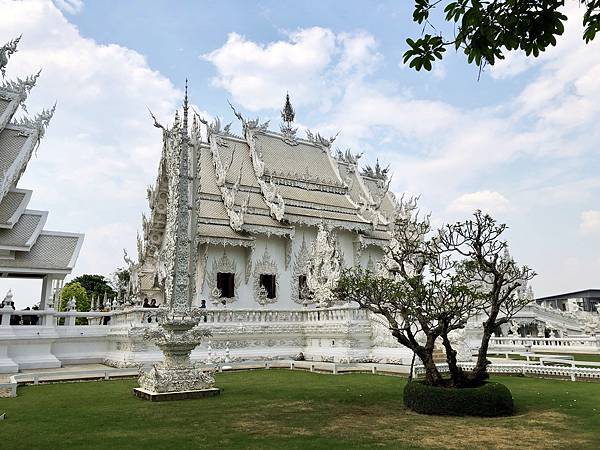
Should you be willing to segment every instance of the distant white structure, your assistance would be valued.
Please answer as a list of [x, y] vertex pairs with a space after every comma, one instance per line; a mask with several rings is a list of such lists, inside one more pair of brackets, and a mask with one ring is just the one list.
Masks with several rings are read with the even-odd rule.
[[537, 298], [536, 303], [542, 306], [570, 312], [582, 311], [596, 313], [599, 306], [600, 308], [600, 289], [588, 289], [584, 290], [560, 294], [545, 297]]

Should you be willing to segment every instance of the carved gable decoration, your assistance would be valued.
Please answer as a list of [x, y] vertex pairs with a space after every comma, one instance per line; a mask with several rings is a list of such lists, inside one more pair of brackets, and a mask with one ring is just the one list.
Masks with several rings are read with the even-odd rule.
[[336, 301], [333, 291], [336, 286], [341, 274], [341, 265], [334, 236], [321, 224], [318, 231], [316, 240], [311, 244], [310, 258], [310, 262], [307, 279], [307, 286], [313, 294], [315, 301], [321, 306], [332, 306]]
[[310, 249], [303, 237], [301, 246], [297, 253], [296, 253], [293, 270], [291, 281], [291, 299], [296, 303], [307, 305], [316, 301], [311, 298], [300, 298], [299, 287], [299, 277], [303, 275], [307, 277], [310, 265]]
[[[255, 263], [253, 276], [254, 278], [254, 292], [255, 300], [262, 306], [276, 302], [279, 295], [279, 286], [278, 267], [270, 253], [266, 247], [265, 250], [260, 260]], [[275, 276], [275, 282], [276, 286], [274, 298], [267, 298], [266, 291], [261, 285], [261, 275], [271, 275]]]
[[[229, 258], [226, 252], [224, 251], [222, 256], [218, 259], [214, 259], [206, 277], [206, 281], [209, 288], [209, 295], [214, 305], [224, 302], [231, 303], [237, 300], [238, 291], [241, 281], [241, 275], [237, 268], [237, 264], [233, 259]], [[221, 292], [217, 286], [217, 273], [234, 273], [234, 297], [221, 297]]]

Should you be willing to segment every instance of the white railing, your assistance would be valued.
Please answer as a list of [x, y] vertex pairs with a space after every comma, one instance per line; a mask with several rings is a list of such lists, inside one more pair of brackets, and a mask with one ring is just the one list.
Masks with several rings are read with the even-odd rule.
[[[501, 374], [512, 374], [529, 375], [542, 377], [546, 376], [550, 377], [565, 378], [575, 381], [579, 379], [600, 379], [600, 368], [571, 366], [551, 365], [523, 364], [515, 363], [494, 363], [487, 366], [488, 373]], [[421, 376], [425, 374], [425, 369], [423, 365], [414, 366], [413, 372], [414, 376]], [[439, 371], [443, 373], [448, 372], [448, 365], [444, 363], [435, 364]], [[475, 367], [475, 363], [470, 363], [459, 363], [459, 366], [467, 370], [471, 370]]]
[[[3, 320], [0, 329], [0, 373], [11, 373], [21, 369], [54, 368], [66, 364], [81, 364], [108, 361], [115, 364], [128, 363], [133, 360], [156, 360], [161, 354], [154, 347], [145, 345], [132, 330], [141, 327], [156, 327], [163, 311], [156, 308], [127, 307], [106, 312], [67, 312], [1, 309]], [[207, 309], [201, 323], [213, 332], [212, 348], [225, 348], [230, 340], [239, 359], [289, 357], [303, 351], [308, 355], [318, 351], [321, 358], [351, 358], [346, 353], [350, 351], [340, 339], [347, 335], [348, 330], [355, 330], [355, 336], [368, 340], [370, 335], [369, 318], [367, 311], [345, 306], [315, 310], [300, 309], [294, 310], [279, 310], [245, 309], [241, 310]], [[37, 325], [10, 325], [10, 318], [16, 316], [38, 316]], [[278, 330], [279, 337], [274, 340], [269, 336], [270, 325]], [[264, 355], [258, 344], [252, 346], [249, 342], [265, 342]], [[79, 325], [77, 318], [87, 318], [87, 325]], [[208, 351], [205, 346], [196, 353], [204, 355]], [[366, 356], [370, 347], [360, 349]], [[394, 358], [398, 359], [397, 350], [393, 349]]]
[[[206, 309], [206, 324], [235, 323], [304, 322], [339, 322], [368, 320], [368, 311], [350, 307], [335, 307], [316, 310], [265, 310], [251, 309], [217, 310]], [[125, 326], [137, 326], [141, 324], [157, 322], [159, 309], [134, 307], [125, 309], [102, 312], [93, 311], [87, 312], [71, 311], [59, 312], [52, 309], [44, 310], [24, 310], [0, 309], [1, 321], [1, 326], [10, 326], [11, 316], [26, 317], [37, 317], [36, 325], [57, 326], [63, 317], [63, 326], [86, 326], [77, 324], [76, 318], [86, 318], [89, 325], [101, 325], [105, 323], [105, 318], [110, 318], [110, 325], [114, 327]]]
[[99, 369], [71, 371], [42, 372], [17, 374], [10, 377], [8, 383], [0, 383], [0, 397], [16, 397], [18, 384], [25, 384], [30, 383], [36, 385], [42, 382], [53, 382], [74, 380], [99, 379], [110, 380], [111, 378], [130, 377], [138, 375], [140, 369], [136, 368], [128, 368], [122, 369], [113, 368], [109, 369]]
[[[0, 326], [4, 327], [11, 326], [11, 318], [14, 316], [19, 317], [19, 323], [12, 326], [74, 326], [103, 325], [105, 317], [110, 317], [113, 313], [109, 311], [105, 312], [90, 311], [86, 312], [72, 311], [59, 312], [53, 309], [39, 310], [14, 310], [11, 308], [0, 308]], [[87, 319], [87, 324], [83, 325], [78, 324], [76, 318], [83, 318]], [[65, 319], [61, 325], [59, 319]]]
[[527, 348], [538, 349], [545, 348], [554, 349], [558, 348], [562, 350], [568, 349], [577, 350], [588, 350], [592, 352], [596, 352], [600, 351], [600, 336], [579, 336], [575, 337], [551, 338], [531, 337], [494, 337], [490, 339], [490, 349], [514, 348], [518, 348], [522, 349]]
[[206, 310], [206, 321], [207, 323], [258, 322], [326, 322], [331, 321], [338, 322], [364, 320], [368, 319], [367, 311], [349, 307], [340, 307], [336, 308], [328, 308], [317, 310], [253, 310], [249, 309], [237, 310]]
[[[206, 320], [204, 322], [210, 324], [245, 323], [298, 322], [339, 322], [368, 320], [368, 311], [350, 307], [336, 307], [316, 310], [270, 310], [248, 309], [219, 309], [215, 310], [205, 309]], [[113, 311], [111, 315], [111, 326], [115, 327], [122, 326], [129, 326], [155, 322], [157, 318], [158, 309], [139, 308], [135, 307], [129, 309]]]

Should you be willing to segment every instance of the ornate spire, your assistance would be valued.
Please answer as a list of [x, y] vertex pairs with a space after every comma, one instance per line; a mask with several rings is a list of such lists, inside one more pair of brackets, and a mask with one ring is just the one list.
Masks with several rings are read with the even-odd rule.
[[297, 128], [293, 128], [292, 126], [295, 116], [295, 112], [291, 104], [290, 99], [289, 93], [286, 93], [286, 100], [283, 109], [281, 110], [281, 114], [282, 122], [280, 128], [284, 141], [290, 145], [298, 145], [298, 142], [296, 140], [296, 136]]
[[281, 114], [282, 120], [287, 127], [287, 128], [291, 128], [292, 123], [295, 117], [295, 112], [291, 104], [290, 100], [289, 91], [286, 95], [286, 100], [283, 109], [281, 110]]
[[188, 127], [188, 112], [189, 108], [188, 101], [188, 80], [186, 77], [185, 84], [185, 93], [183, 109], [183, 128], [185, 135], [187, 135]]
[[2, 47], [0, 47], [0, 70], [3, 78], [5, 75], [5, 69], [8, 63], [9, 57], [17, 51], [17, 46], [21, 38], [21, 35], [15, 39], [11, 40]]

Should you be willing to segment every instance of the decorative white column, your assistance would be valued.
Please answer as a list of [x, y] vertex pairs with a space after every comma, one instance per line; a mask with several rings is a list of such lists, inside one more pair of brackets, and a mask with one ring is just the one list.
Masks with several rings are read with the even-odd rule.
[[9, 326], [10, 324], [10, 320], [13, 310], [11, 306], [7, 305], [6, 305], [2, 308], [0, 308], [0, 313], [1, 317], [0, 326]]
[[49, 275], [44, 276], [42, 281], [42, 285], [40, 301], [40, 310], [52, 308], [56, 309], [57, 305], [54, 305], [55, 300], [61, 300], [59, 298], [55, 299], [55, 295], [59, 293], [62, 287], [64, 279], [64, 274], [63, 276]]
[[187, 122], [188, 113], [187, 80], [184, 104], [183, 127], [176, 123], [171, 131], [164, 130], [165, 143], [169, 149], [167, 161], [169, 181], [168, 209], [166, 222], [165, 247], [161, 254], [165, 263], [164, 306], [157, 312], [161, 319], [158, 328], [141, 327], [140, 333], [145, 340], [152, 341], [158, 346], [164, 355], [164, 362], [155, 365], [147, 372], [141, 372], [139, 379], [140, 387], [134, 389], [134, 395], [149, 400], [163, 399], [168, 400], [203, 397], [219, 394], [220, 390], [213, 387], [214, 379], [210, 372], [204, 371], [191, 362], [190, 354], [210, 332], [205, 328], [198, 327], [201, 318], [206, 313], [198, 308], [192, 308], [194, 284], [197, 267], [195, 256], [198, 248], [192, 245], [196, 224], [193, 218], [193, 178], [190, 173], [189, 166], [190, 151], [194, 147], [189, 142]]
[[52, 294], [53, 296], [52, 287], [53, 287], [52, 278], [50, 275], [45, 275], [42, 281], [42, 285], [40, 301], [40, 310], [44, 310], [48, 308], [48, 303], [52, 301]]

